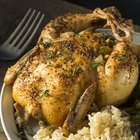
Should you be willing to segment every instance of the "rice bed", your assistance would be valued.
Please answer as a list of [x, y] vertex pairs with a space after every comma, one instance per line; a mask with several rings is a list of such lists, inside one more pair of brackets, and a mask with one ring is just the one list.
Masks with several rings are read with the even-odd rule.
[[129, 120], [129, 116], [125, 113], [121, 111], [117, 108], [113, 106], [108, 106], [104, 108], [99, 112], [95, 113], [93, 113], [90, 115], [88, 115], [89, 123], [89, 127], [85, 127], [80, 130], [78, 130], [77, 134], [70, 134], [68, 138], [63, 135], [62, 128], [56, 129], [52, 134], [49, 129], [50, 128], [41, 128], [33, 138], [35, 139], [33, 140], [136, 140], [136, 139], [132, 134], [130, 129], [131, 125], [131, 124]]

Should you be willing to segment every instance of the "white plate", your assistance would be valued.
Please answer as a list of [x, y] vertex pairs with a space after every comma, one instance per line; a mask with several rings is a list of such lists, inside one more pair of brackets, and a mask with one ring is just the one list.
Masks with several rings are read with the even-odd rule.
[[[0, 108], [0, 114], [2, 126], [6, 135], [8, 139], [9, 140], [22, 140], [18, 137], [17, 133], [16, 126], [14, 118], [14, 111], [13, 104], [12, 93], [11, 95], [12, 91], [12, 87], [8, 86], [7, 87], [4, 83], [1, 91]], [[140, 33], [136, 33], [135, 31], [133, 39], [134, 43], [135, 44], [139, 44], [140, 46]], [[37, 131], [38, 128], [34, 123], [30, 125], [32, 126], [34, 132]], [[100, 30], [100, 31], [108, 33], [112, 33], [110, 32], [112, 31], [104, 29], [106, 30]], [[29, 140], [30, 140], [34, 139], [29, 136], [27, 136]]]

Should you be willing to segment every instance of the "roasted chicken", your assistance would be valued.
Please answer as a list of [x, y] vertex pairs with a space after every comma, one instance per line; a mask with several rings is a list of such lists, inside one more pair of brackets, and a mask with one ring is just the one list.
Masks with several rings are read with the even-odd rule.
[[[70, 14], [56, 18], [57, 19], [51, 21], [43, 30], [36, 46], [31, 51], [18, 61], [15, 65], [8, 69], [4, 80], [6, 85], [13, 85], [12, 95], [15, 102], [16, 113], [18, 120], [21, 118], [25, 121], [31, 116], [38, 120], [44, 120], [55, 128], [62, 126], [65, 134], [67, 135], [72, 132], [76, 131], [78, 125], [84, 120], [91, 105], [95, 102], [99, 108], [109, 104], [115, 105], [119, 105], [125, 102], [131, 93], [137, 82], [138, 74], [138, 68], [136, 55], [132, 43], [133, 24], [131, 20], [126, 20], [122, 18], [118, 10], [114, 7], [109, 7], [102, 10], [99, 8], [95, 9], [91, 14]], [[114, 37], [106, 35], [95, 30], [106, 26], [111, 27]], [[20, 108], [25, 114], [20, 115]]]

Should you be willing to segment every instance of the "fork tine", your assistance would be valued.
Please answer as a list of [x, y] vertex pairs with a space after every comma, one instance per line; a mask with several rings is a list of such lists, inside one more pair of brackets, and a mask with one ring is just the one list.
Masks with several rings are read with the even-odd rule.
[[28, 16], [32, 9], [33, 8], [30, 8], [25, 15], [17, 27], [7, 40], [7, 42], [10, 42], [16, 34], [20, 28], [21, 27]]
[[29, 28], [22, 38], [17, 45], [16, 48], [20, 48], [22, 44], [23, 44], [26, 39], [26, 38], [30, 33], [38, 18], [39, 18], [40, 13], [39, 11], [35, 18], [31, 24]]
[[37, 10], [34, 10], [26, 23], [20, 32], [17, 36], [13, 41], [11, 44], [11, 46], [14, 46], [22, 35], [23, 35], [24, 32], [27, 28], [30, 23], [30, 22], [32, 19], [36, 11]]
[[34, 29], [31, 35], [26, 42], [22, 47], [20, 50], [20, 52], [23, 52], [25, 50], [32, 40], [32, 38], [33, 38], [41, 23], [45, 15], [46, 14], [43, 14], [40, 19], [38, 23]]

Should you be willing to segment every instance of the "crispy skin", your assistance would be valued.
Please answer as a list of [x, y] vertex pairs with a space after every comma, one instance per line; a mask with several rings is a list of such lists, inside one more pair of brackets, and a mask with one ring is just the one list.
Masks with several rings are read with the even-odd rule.
[[[43, 118], [48, 121], [51, 125], [56, 126], [62, 126], [65, 119], [69, 111], [76, 103], [78, 99], [82, 94], [88, 86], [92, 84], [96, 77], [95, 70], [92, 69], [93, 60], [97, 55], [98, 47], [102, 45], [96, 40], [101, 41], [101, 37], [105, 41], [100, 33], [95, 34], [90, 34], [90, 37], [88, 36], [80, 38], [81, 37], [72, 37], [68, 40], [60, 40], [52, 43], [49, 48], [47, 48], [43, 51], [38, 52], [35, 56], [31, 58], [24, 68], [22, 72], [18, 76], [13, 86], [13, 98], [20, 106], [24, 107], [28, 114], [32, 116], [37, 119]], [[45, 95], [41, 95], [43, 91], [47, 89], [49, 91]], [[51, 58], [49, 58], [50, 52], [53, 54]]]
[[98, 103], [98, 106], [102, 107], [106, 105], [119, 105], [125, 102], [128, 98], [136, 84], [138, 79], [138, 73], [139, 73], [137, 61], [136, 54], [133, 47], [125, 43], [127, 42], [120, 42], [118, 43], [117, 43], [113, 51], [109, 57], [108, 61], [106, 62], [105, 66], [100, 66], [98, 67], [99, 87], [99, 94], [98, 94], [96, 102]]

